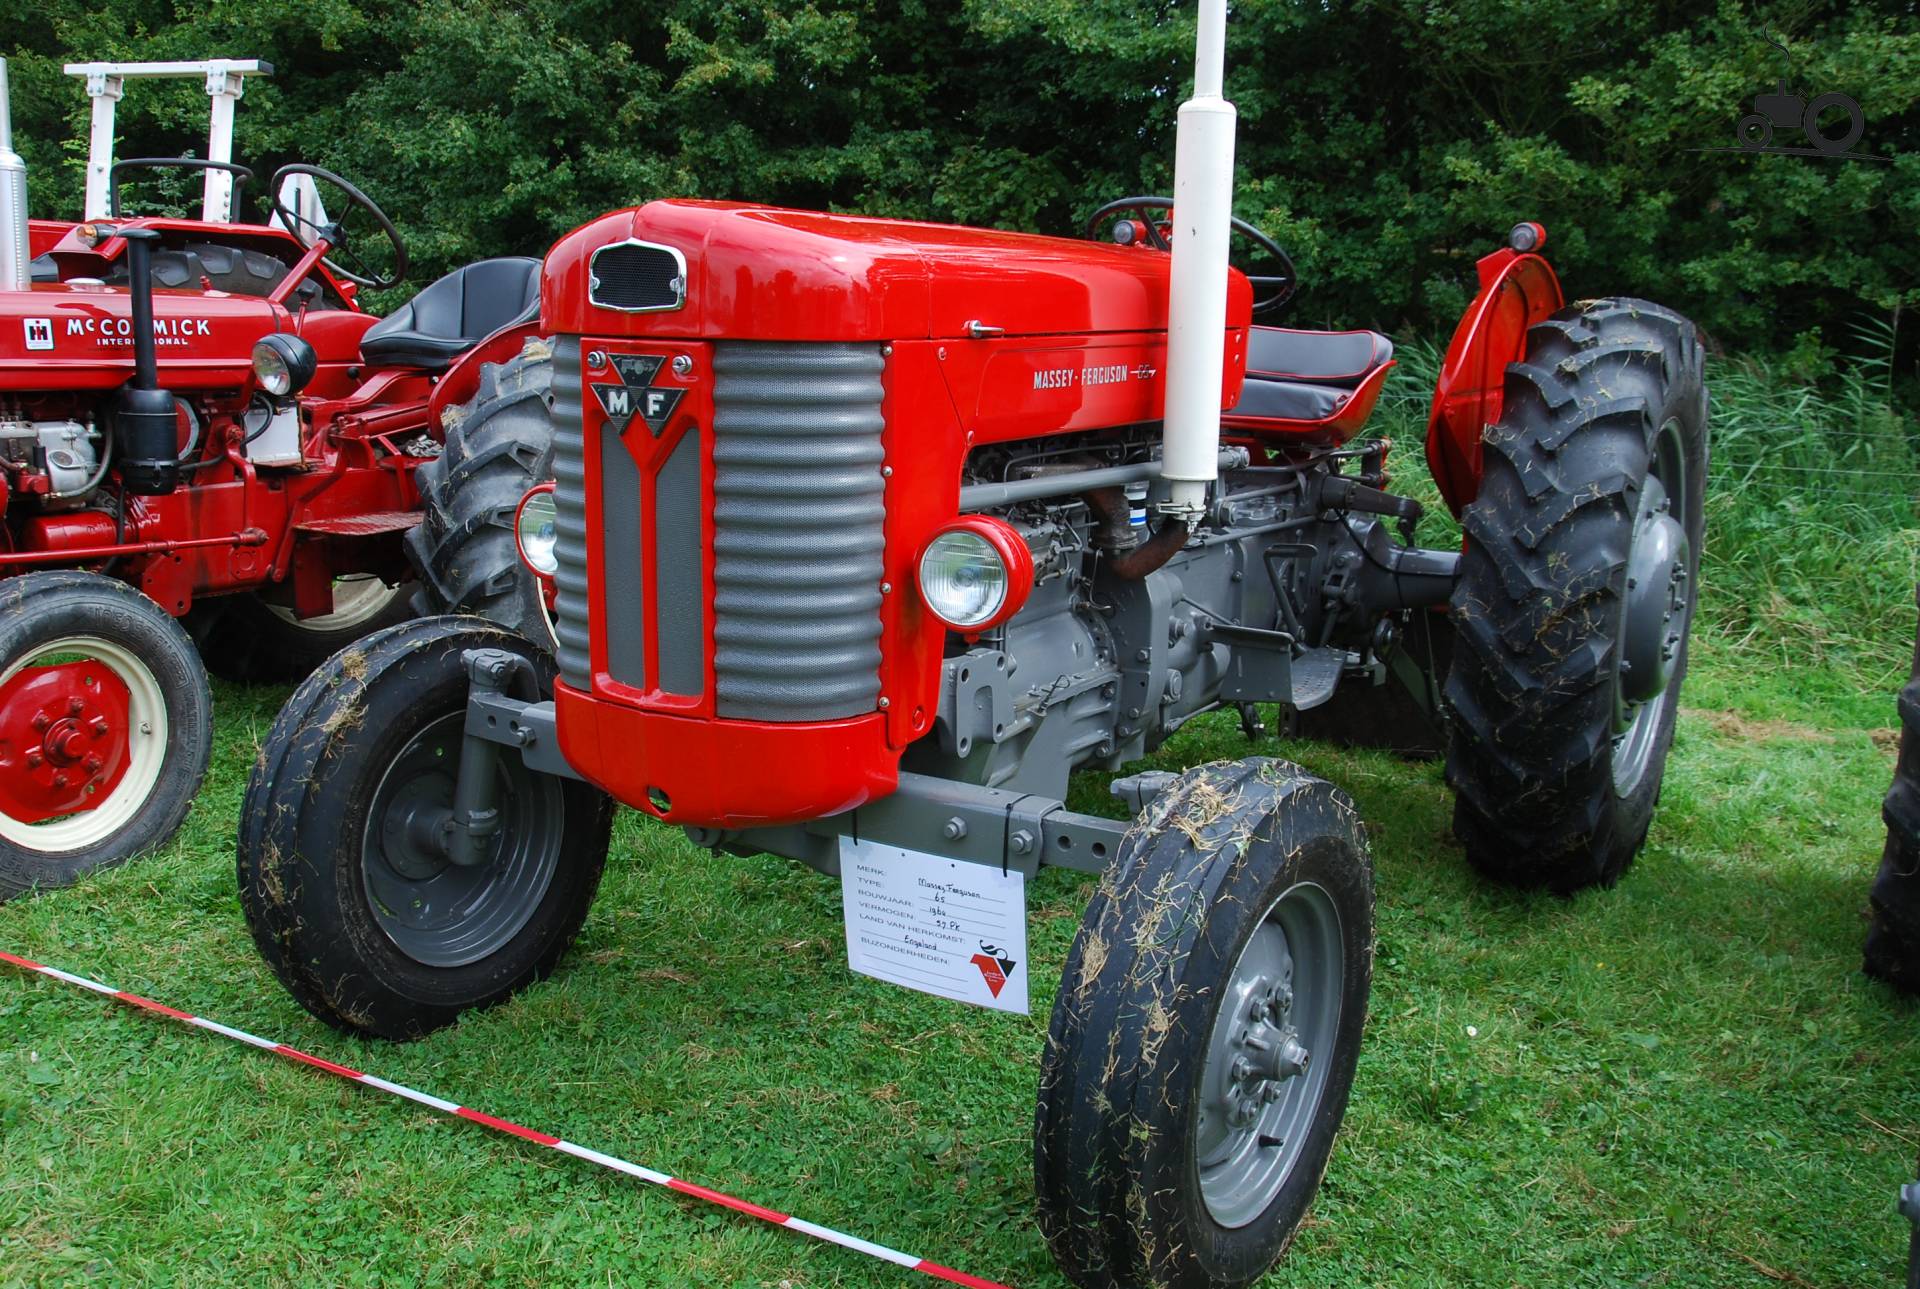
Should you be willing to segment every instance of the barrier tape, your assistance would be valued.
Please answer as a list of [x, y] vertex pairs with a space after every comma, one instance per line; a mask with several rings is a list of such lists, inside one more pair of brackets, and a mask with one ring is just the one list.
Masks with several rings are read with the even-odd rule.
[[0, 962], [100, 994], [127, 1005], [197, 1028], [418, 1104], [557, 1151], [622, 1174], [941, 1280], [973, 1289], [1009, 1289], [994, 1282], [626, 1161], [560, 1138], [328, 1060], [282, 1043], [275, 1042], [110, 986], [0, 950]]

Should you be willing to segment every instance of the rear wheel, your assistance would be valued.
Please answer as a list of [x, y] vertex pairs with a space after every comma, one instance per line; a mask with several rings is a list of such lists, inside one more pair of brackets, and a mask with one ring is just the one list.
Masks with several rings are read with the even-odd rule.
[[1615, 882], [1644, 842], [1662, 781], [1685, 671], [1702, 541], [1708, 410], [1700, 342], [1691, 322], [1644, 300], [1609, 299], [1569, 308], [1530, 329], [1526, 359], [1508, 368], [1502, 420], [1486, 432], [1481, 491], [1462, 517], [1467, 540], [1451, 611], [1457, 637], [1444, 695], [1453, 718], [1446, 773], [1456, 792], [1455, 829], [1473, 865], [1499, 880], [1566, 891]]
[[538, 582], [520, 560], [514, 534], [516, 508], [531, 486], [552, 480], [551, 345], [545, 340], [529, 339], [520, 355], [505, 364], [484, 364], [475, 397], [447, 415], [444, 452], [415, 471], [424, 509], [421, 523], [406, 535], [406, 552], [419, 578], [422, 612], [475, 614], [551, 648], [551, 636]]
[[1035, 1164], [1040, 1226], [1064, 1271], [1082, 1289], [1145, 1285], [1220, 1288], [1250, 1284], [1283, 1252], [1308, 1209], [1329, 1159], [1354, 1077], [1371, 978], [1374, 894], [1363, 830], [1345, 795], [1287, 762], [1252, 758], [1194, 768], [1154, 799], [1133, 829], [1083, 917], [1056, 997], [1042, 1072], [1035, 1132]]
[[211, 700], [204, 671], [186, 633], [159, 606], [122, 582], [87, 572], [61, 571], [28, 574], [0, 582], [0, 901], [33, 888], [67, 886], [90, 871], [125, 861], [166, 842], [183, 821], [208, 766], [211, 742]]
[[1882, 806], [1888, 834], [1879, 868], [1871, 887], [1863, 970], [1908, 994], [1920, 994], [1920, 639], [1916, 640], [1913, 669], [1898, 698], [1901, 736], [1894, 778]]
[[442, 617], [390, 627], [339, 653], [302, 683], [277, 717], [247, 785], [237, 849], [242, 905], [258, 948], [281, 981], [310, 1012], [338, 1028], [396, 1039], [415, 1038], [454, 1021], [465, 1010], [494, 1004], [549, 972], [578, 932], [596, 889], [610, 838], [611, 803], [585, 783], [533, 773], [510, 751], [497, 758], [495, 790], [501, 819], [480, 864], [460, 865], [437, 842], [456, 779], [469, 685], [464, 655], [471, 649], [508, 650], [529, 660], [541, 684], [551, 686], [552, 668], [544, 654], [517, 636], [475, 619]]
[[412, 583], [389, 586], [375, 573], [340, 576], [333, 583], [333, 612], [302, 619], [286, 606], [269, 602], [254, 592], [218, 598], [211, 605], [220, 612], [202, 649], [210, 670], [225, 678], [243, 681], [286, 681], [302, 679], [330, 656], [369, 633], [414, 618]]

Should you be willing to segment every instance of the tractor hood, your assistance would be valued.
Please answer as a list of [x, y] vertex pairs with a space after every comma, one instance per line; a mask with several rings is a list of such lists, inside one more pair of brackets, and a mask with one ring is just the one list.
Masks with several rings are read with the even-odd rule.
[[[666, 200], [604, 216], [563, 237], [545, 259], [541, 321], [548, 332], [748, 340], [864, 342], [915, 339], [1165, 331], [1171, 257], [1143, 245], [1129, 246], [919, 222], [836, 215], [732, 203]], [[1246, 326], [1252, 296], [1243, 275], [1230, 272], [1228, 326]]]

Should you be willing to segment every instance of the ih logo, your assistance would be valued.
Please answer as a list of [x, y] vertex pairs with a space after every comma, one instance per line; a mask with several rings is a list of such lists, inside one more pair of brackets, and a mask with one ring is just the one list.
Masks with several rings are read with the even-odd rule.
[[980, 941], [981, 952], [972, 955], [970, 962], [979, 969], [992, 996], [997, 999], [1017, 965], [1015, 961], [1007, 956], [1003, 950]]
[[54, 332], [52, 320], [48, 318], [23, 318], [25, 348], [29, 351], [51, 351], [54, 347]]
[[685, 393], [682, 387], [657, 387], [653, 382], [665, 364], [664, 357], [656, 355], [612, 355], [609, 360], [621, 383], [593, 385], [593, 390], [606, 415], [608, 424], [617, 432], [623, 432], [637, 413], [655, 438], [659, 437]]

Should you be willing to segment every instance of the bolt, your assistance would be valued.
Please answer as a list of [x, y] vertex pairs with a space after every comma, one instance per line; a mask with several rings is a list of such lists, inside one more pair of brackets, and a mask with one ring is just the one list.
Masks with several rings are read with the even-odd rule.
[[881, 473], [882, 473], [883, 478], [891, 478], [894, 472], [892, 466], [883, 466]]
[[109, 732], [109, 725], [104, 716], [95, 716], [90, 725], [95, 737], [105, 737]]
[[883, 581], [880, 586], [880, 590], [882, 594], [890, 594], [893, 588], [891, 583]]
[[83, 713], [85, 709], [85, 703], [80, 697], [76, 696], [70, 699], [68, 705], [68, 710], [69, 714], [77, 716]]
[[1143, 648], [1136, 652], [1135, 660], [1139, 662], [1148, 662], [1151, 658], [1151, 653], [1149, 649]]
[[1028, 854], [1032, 848], [1034, 839], [1031, 833], [1025, 830], [1018, 830], [1010, 837], [1009, 846], [1013, 853], [1020, 855]]
[[684, 378], [690, 375], [693, 369], [693, 362], [690, 356], [685, 354], [675, 355], [672, 361], [672, 371], [676, 376]]
[[964, 838], [968, 832], [967, 824], [962, 818], [955, 816], [948, 820], [943, 827], [943, 835], [950, 840], [958, 840]]
[[38, 711], [33, 717], [31, 723], [34, 730], [43, 731], [49, 727], [51, 720], [44, 711]]
[[598, 369], [604, 366], [607, 360], [606, 354], [602, 350], [594, 349], [587, 354], [587, 363], [590, 368]]
[[1244, 1056], [1237, 1056], [1234, 1060], [1230, 1073], [1230, 1082], [1243, 1083], [1248, 1081], [1254, 1076], [1254, 1068], [1250, 1060]]
[[68, 780], [66, 774], [62, 772], [56, 772], [52, 779], [52, 785], [56, 788], [65, 788], [68, 784]]
[[85, 759], [84, 766], [91, 773], [96, 774], [100, 771], [104, 763], [102, 758], [97, 754], [91, 754]]
[[877, 707], [882, 711], [890, 709], [890, 699], [884, 696], [878, 699]]
[[40, 749], [36, 748], [27, 751], [25, 757], [28, 767], [38, 768], [44, 761], [44, 757]]

